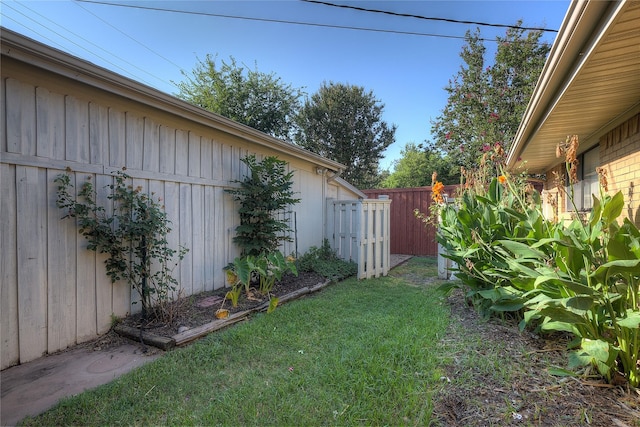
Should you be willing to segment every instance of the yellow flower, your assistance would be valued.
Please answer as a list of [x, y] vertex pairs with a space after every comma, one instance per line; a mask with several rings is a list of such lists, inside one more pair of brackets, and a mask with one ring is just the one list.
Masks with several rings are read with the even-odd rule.
[[501, 176], [498, 176], [498, 182], [501, 184], [505, 184], [507, 182], [507, 178], [503, 175], [499, 175]]

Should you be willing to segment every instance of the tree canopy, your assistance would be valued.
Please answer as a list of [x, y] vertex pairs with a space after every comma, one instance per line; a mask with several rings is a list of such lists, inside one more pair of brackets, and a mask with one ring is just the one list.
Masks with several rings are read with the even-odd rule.
[[306, 149], [343, 164], [347, 167], [342, 177], [359, 188], [372, 188], [378, 184], [378, 166], [385, 149], [394, 142], [396, 125], [390, 126], [381, 119], [384, 107], [371, 91], [367, 92], [363, 87], [345, 84], [324, 82], [316, 93], [305, 101], [297, 117], [296, 121], [298, 128], [293, 140]]
[[497, 47], [493, 65], [485, 66], [485, 58], [486, 50], [478, 29], [473, 33], [469, 31], [465, 34], [466, 43], [460, 55], [465, 63], [445, 88], [448, 93], [448, 102], [442, 112], [432, 123], [432, 134], [436, 140], [430, 143], [431, 147], [445, 152], [456, 164], [470, 168], [477, 165], [484, 152], [491, 150], [498, 144], [506, 151], [514, 136], [541, 71], [550, 48], [547, 43], [540, 43], [541, 31], [530, 31], [525, 33], [520, 20], [514, 28], [507, 29], [505, 37], [497, 37]]
[[253, 69], [248, 69], [238, 64], [232, 56], [229, 62], [221, 61], [217, 65], [215, 56], [207, 55], [204, 60], [199, 60], [191, 73], [182, 72], [186, 80], [177, 84], [179, 91], [177, 97], [200, 107], [256, 129], [275, 137], [286, 139], [290, 138], [294, 122], [294, 117], [300, 106], [300, 99], [304, 94], [302, 90], [285, 83], [273, 73], [267, 74], [258, 71], [257, 66]]
[[428, 147], [425, 149], [422, 144], [408, 143], [401, 151], [401, 158], [393, 162], [393, 172], [383, 179], [380, 185], [383, 188], [405, 188], [427, 186], [431, 186], [432, 174], [435, 171], [438, 175], [438, 180], [446, 184], [455, 184], [459, 183], [459, 168], [452, 164], [448, 157], [443, 157], [441, 153], [436, 152]]

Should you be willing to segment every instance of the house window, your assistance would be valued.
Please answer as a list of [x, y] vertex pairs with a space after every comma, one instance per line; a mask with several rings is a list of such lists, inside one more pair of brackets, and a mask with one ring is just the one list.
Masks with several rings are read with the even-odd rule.
[[[599, 195], [599, 183], [598, 176], [596, 169], [599, 165], [599, 147], [597, 146], [589, 150], [578, 156], [578, 182], [573, 186], [574, 192], [574, 200], [576, 208], [580, 211], [584, 211], [591, 210], [593, 206], [593, 200], [592, 195]], [[567, 197], [566, 206], [567, 211], [573, 211], [574, 207]], [[570, 194], [570, 188], [567, 187], [568, 194]], [[569, 181], [567, 176], [567, 183]]]

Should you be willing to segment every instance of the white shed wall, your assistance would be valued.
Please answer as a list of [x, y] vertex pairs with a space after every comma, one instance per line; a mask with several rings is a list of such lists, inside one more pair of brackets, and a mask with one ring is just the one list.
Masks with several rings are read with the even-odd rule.
[[[139, 310], [135, 294], [126, 283], [111, 283], [105, 273], [104, 256], [86, 249], [86, 240], [79, 233], [73, 219], [61, 219], [64, 213], [56, 207], [56, 176], [69, 168], [72, 181], [78, 189], [87, 178], [94, 182], [99, 200], [106, 201], [106, 186], [112, 183], [112, 173], [126, 166], [134, 187], [140, 186], [155, 198], [162, 198], [173, 228], [168, 240], [172, 246], [184, 245], [191, 250], [174, 271], [186, 295], [225, 286], [223, 267], [240, 253], [231, 240], [238, 221], [237, 206], [224, 190], [234, 186], [233, 181], [243, 179], [246, 168], [240, 159], [251, 153], [260, 157], [276, 155], [289, 163], [301, 203], [293, 207], [297, 221], [297, 246], [299, 253], [322, 243], [326, 193], [329, 185], [324, 174], [316, 174], [316, 164], [294, 154], [288, 155], [282, 148], [269, 150], [269, 142], [255, 143], [255, 132], [247, 139], [188, 119], [132, 100], [109, 90], [108, 84], [98, 87], [81, 83], [5, 56], [3, 50], [1, 87], [0, 184], [1, 188], [0, 219], [1, 329], [0, 368], [22, 363], [95, 337], [109, 330], [112, 315], [121, 316]], [[293, 252], [293, 243], [283, 248], [288, 253]]]

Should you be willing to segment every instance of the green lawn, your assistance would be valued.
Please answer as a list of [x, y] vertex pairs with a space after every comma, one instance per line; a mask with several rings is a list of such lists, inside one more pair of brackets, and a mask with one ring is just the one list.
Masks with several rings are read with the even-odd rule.
[[408, 263], [393, 270], [388, 277], [361, 281], [350, 279], [329, 287], [315, 295], [283, 305], [273, 313], [256, 315], [250, 320], [213, 334], [189, 347], [170, 352], [159, 359], [104, 386], [63, 401], [57, 407], [34, 419], [26, 419], [26, 425], [315, 425], [429, 425], [432, 409], [432, 397], [442, 384], [440, 366], [447, 362], [448, 356], [439, 344], [449, 321], [449, 308], [426, 279], [436, 275], [435, 259], [415, 258]]

